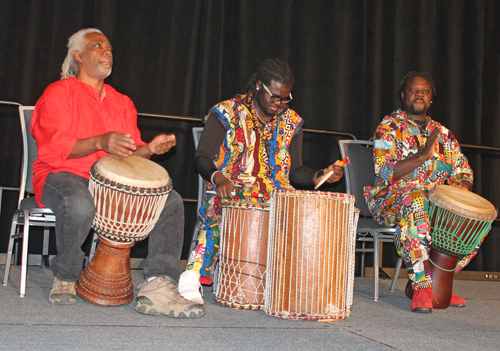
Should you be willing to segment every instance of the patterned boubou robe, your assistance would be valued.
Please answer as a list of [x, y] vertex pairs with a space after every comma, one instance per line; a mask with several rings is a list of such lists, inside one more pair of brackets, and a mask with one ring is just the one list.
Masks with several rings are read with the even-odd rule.
[[[211, 114], [216, 116], [226, 128], [226, 136], [214, 160], [217, 169], [233, 182], [236, 194], [261, 194], [260, 198], [256, 196], [245, 197], [236, 195], [234, 198], [252, 202], [267, 202], [273, 189], [287, 189], [292, 188], [289, 181], [290, 161], [289, 148], [292, 138], [299, 130], [303, 123], [301, 117], [293, 110], [286, 106], [281, 110], [263, 127], [258, 120], [254, 110], [251, 95], [242, 95], [222, 102], [213, 107], [205, 118], [205, 122]], [[213, 270], [218, 257], [219, 242], [220, 236], [219, 227], [222, 211], [219, 198], [214, 194], [206, 193], [198, 217], [200, 225], [196, 248], [192, 252], [188, 262], [187, 268], [195, 271], [208, 278], [213, 280]], [[213, 184], [207, 181], [207, 192], [216, 189]]]
[[[426, 116], [427, 127], [423, 128], [418, 125], [402, 110], [396, 110], [390, 115], [386, 116], [377, 128], [374, 138], [374, 160], [376, 177], [374, 186], [365, 188], [364, 194], [366, 203], [373, 217], [380, 223], [389, 226], [396, 226], [395, 244], [398, 253], [405, 262], [409, 277], [413, 282], [413, 289], [424, 289], [432, 286], [431, 268], [428, 255], [431, 239], [428, 212], [428, 191], [430, 187], [444, 183], [448, 180], [454, 182], [464, 180], [473, 181], [473, 174], [467, 159], [463, 154], [457, 141], [449, 130], [444, 129], [435, 151], [433, 157], [408, 174], [399, 179], [393, 179], [394, 168], [397, 162], [416, 155], [424, 148], [427, 137], [436, 129], [443, 125]], [[456, 273], [472, 259], [479, 248], [480, 244], [472, 253], [457, 262]]]

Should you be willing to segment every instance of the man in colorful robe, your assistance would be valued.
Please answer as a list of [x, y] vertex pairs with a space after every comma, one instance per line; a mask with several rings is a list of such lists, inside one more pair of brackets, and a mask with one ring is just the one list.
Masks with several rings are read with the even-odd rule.
[[[467, 159], [463, 154], [458, 142], [450, 131], [427, 115], [430, 108], [435, 99], [435, 87], [432, 78], [426, 73], [411, 71], [402, 79], [398, 94], [402, 101], [403, 110], [399, 109], [384, 118], [377, 128], [374, 137], [374, 160], [376, 177], [374, 186], [365, 188], [365, 201], [372, 215], [379, 223], [396, 227], [395, 243], [397, 251], [405, 263], [413, 290], [411, 305], [412, 312], [432, 313], [432, 276], [429, 258], [429, 250], [431, 239], [428, 211], [428, 191], [430, 187], [441, 184], [447, 184], [471, 191], [474, 175]], [[462, 269], [473, 258], [479, 247], [475, 251], [457, 263], [456, 272]], [[450, 305], [458, 307], [465, 307], [466, 301], [453, 293]]]
[[279, 59], [269, 59], [264, 61], [250, 79], [247, 93], [222, 102], [214, 106], [205, 118], [205, 125], [195, 157], [195, 167], [202, 177], [207, 180], [207, 191], [199, 213], [200, 229], [195, 249], [191, 254], [186, 270], [181, 276], [179, 283], [179, 290], [182, 296], [194, 302], [204, 303], [200, 292], [200, 282], [208, 285], [212, 282], [215, 264], [218, 258], [219, 238], [221, 218], [220, 199], [240, 199], [253, 202], [267, 202], [273, 189], [291, 189], [291, 183], [303, 186], [314, 185], [327, 171], [334, 171], [326, 181], [330, 183], [339, 181], [343, 175], [343, 169], [335, 164], [318, 171], [302, 165], [302, 132], [303, 119], [287, 105], [292, 99], [291, 92], [293, 88], [294, 80], [290, 65]]

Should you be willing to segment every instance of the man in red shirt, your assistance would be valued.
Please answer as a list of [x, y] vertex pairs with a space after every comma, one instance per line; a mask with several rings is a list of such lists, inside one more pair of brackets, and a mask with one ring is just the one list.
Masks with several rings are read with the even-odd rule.
[[[106, 154], [114, 154], [124, 157], [134, 155], [144, 157], [167, 152], [177, 143], [174, 135], [159, 134], [149, 143], [142, 142], [137, 125], [137, 112], [131, 100], [103, 82], [111, 72], [113, 61], [112, 47], [107, 38], [98, 29], [82, 29], [69, 39], [67, 56], [62, 67], [61, 80], [50, 84], [36, 104], [32, 120], [31, 131], [37, 142], [39, 155], [33, 166], [34, 171], [33, 182], [35, 197], [39, 205], [49, 207], [56, 214], [56, 242], [58, 254], [52, 261], [54, 280], [49, 299], [52, 304], [73, 304], [76, 300], [75, 283], [81, 275], [84, 252], [80, 249], [90, 230], [95, 211], [93, 200], [88, 188], [89, 170], [94, 163]], [[206, 314], [203, 305], [190, 302], [179, 295], [176, 283], [181, 272], [180, 261], [184, 230], [184, 218], [182, 198], [172, 189], [158, 221], [149, 236], [148, 256], [144, 265], [145, 282], [141, 284], [134, 308], [141, 313], [155, 315], [163, 314], [171, 317], [198, 318]]]

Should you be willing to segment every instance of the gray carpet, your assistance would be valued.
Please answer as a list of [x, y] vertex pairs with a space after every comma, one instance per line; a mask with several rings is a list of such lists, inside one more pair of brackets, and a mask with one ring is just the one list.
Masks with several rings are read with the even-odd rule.
[[[322, 323], [311, 321], [291, 321], [268, 316], [263, 311], [246, 311], [221, 307], [214, 303], [212, 289], [206, 286], [204, 293], [207, 315], [199, 320], [178, 320], [166, 317], [157, 317], [142, 315], [134, 311], [133, 304], [121, 307], [100, 307], [87, 303], [79, 298], [74, 306], [54, 306], [47, 302], [52, 279], [51, 270], [29, 266], [27, 289], [25, 298], [19, 298], [19, 267], [13, 267], [8, 286], [0, 288], [0, 350], [347, 350], [500, 350], [500, 283], [494, 282], [457, 280], [454, 284], [455, 292], [467, 300], [467, 307], [436, 310], [430, 315], [410, 312], [410, 300], [406, 298], [403, 291], [407, 280], [399, 279], [395, 292], [389, 292], [390, 280], [380, 280], [380, 301], [372, 301], [373, 283], [372, 278], [355, 278], [354, 303], [351, 317], [340, 322]], [[142, 282], [142, 270], [132, 270], [135, 288]], [[4, 266], [0, 266], [2, 280]]]

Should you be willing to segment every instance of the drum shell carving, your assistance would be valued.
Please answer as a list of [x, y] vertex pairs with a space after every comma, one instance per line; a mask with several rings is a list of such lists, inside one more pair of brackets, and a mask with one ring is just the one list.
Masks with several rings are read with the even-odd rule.
[[122, 305], [130, 303], [133, 298], [133, 287], [130, 272], [130, 249], [134, 244], [133, 242], [125, 243], [117, 242], [101, 237], [95, 253], [88, 265], [83, 271], [75, 286], [78, 294], [81, 298], [87, 301], [100, 306], [117, 305]]
[[136, 156], [125, 158], [114, 155], [106, 155], [96, 162], [90, 171], [89, 190], [93, 197], [96, 210], [92, 226], [99, 235], [99, 241], [95, 254], [83, 271], [76, 285], [77, 294], [83, 299], [91, 303], [104, 306], [113, 306], [127, 304], [133, 300], [133, 289], [130, 271], [130, 249], [136, 241], [145, 239], [156, 223], [163, 209], [172, 185], [171, 181], [166, 170], [153, 162]]

